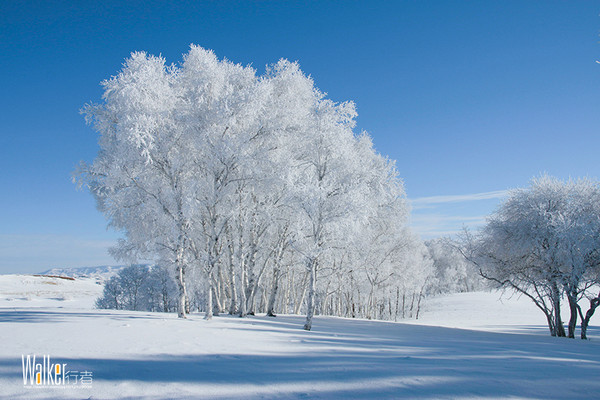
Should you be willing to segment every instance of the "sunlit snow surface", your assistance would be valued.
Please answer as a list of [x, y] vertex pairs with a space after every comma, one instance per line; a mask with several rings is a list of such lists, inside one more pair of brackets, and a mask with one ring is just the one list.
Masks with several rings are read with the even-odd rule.
[[[0, 398], [15, 399], [44, 398], [317, 398], [417, 398], [481, 398], [592, 399], [600, 395], [600, 333], [593, 318], [589, 341], [550, 338], [545, 327], [543, 315], [525, 299], [499, 297], [498, 292], [451, 295], [429, 300], [419, 321], [397, 323], [317, 317], [310, 332], [302, 331], [302, 317], [292, 316], [238, 318], [234, 317], [216, 317], [208, 323], [199, 314], [182, 321], [172, 314], [99, 310], [92, 309], [94, 300], [103, 288], [91, 279], [67, 280], [19, 275], [3, 275], [0, 281]], [[93, 384], [87, 388], [23, 387], [21, 354], [49, 354], [54, 362], [66, 363], [70, 370], [86, 370], [93, 372]]]

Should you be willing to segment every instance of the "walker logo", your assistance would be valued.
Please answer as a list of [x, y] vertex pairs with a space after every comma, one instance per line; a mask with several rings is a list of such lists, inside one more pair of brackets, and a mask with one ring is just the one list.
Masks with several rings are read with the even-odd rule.
[[84, 386], [89, 387], [92, 383], [92, 372], [88, 371], [77, 371], [67, 370], [67, 363], [53, 363], [49, 355], [43, 355], [41, 360], [35, 355], [22, 355], [22, 360], [23, 382], [24, 386], [53, 387], [62, 386]]

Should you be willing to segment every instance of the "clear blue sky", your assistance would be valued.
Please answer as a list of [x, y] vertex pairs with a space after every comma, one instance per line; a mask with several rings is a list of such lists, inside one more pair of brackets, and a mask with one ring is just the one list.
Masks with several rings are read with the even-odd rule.
[[397, 1], [243, 2], [65, 1], [41, 2], [2, 0], [0, 10], [0, 272], [36, 272], [52, 266], [84, 266], [114, 263], [105, 250], [120, 234], [108, 230], [89, 193], [76, 190], [69, 177], [79, 160], [92, 161], [97, 151], [96, 133], [86, 125], [78, 110], [87, 102], [101, 100], [100, 81], [117, 73], [129, 52], [140, 50], [165, 56], [169, 62], [178, 63], [191, 42], [212, 49], [220, 56], [264, 71], [264, 65], [283, 57], [296, 61], [334, 101], [353, 100], [357, 103], [359, 128], [371, 132], [377, 149], [395, 160], [414, 206], [413, 225], [425, 238], [452, 232], [464, 224], [475, 226], [496, 206], [503, 192], [477, 196], [471, 194], [494, 192], [527, 185], [530, 178], [544, 171], [560, 177], [600, 176], [600, 112], [600, 43], [600, 1]]

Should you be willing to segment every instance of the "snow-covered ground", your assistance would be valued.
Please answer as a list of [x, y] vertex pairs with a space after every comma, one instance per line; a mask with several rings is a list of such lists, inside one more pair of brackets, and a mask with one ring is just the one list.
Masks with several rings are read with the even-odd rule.
[[20, 309], [46, 307], [62, 309], [66, 308], [73, 309], [85, 309], [89, 310], [94, 308], [95, 300], [102, 294], [103, 286], [94, 278], [82, 278], [74, 279], [67, 276], [59, 277], [36, 275], [0, 275], [0, 305], [3, 309], [8, 307]]
[[[589, 399], [598, 397], [600, 387], [600, 332], [592, 319], [591, 341], [559, 339], [549, 337], [542, 315], [525, 299], [499, 299], [499, 293], [470, 293], [440, 297], [429, 301], [419, 321], [400, 323], [317, 317], [310, 333], [302, 330], [303, 317], [291, 316], [239, 318], [217, 317], [207, 323], [200, 314], [181, 321], [171, 314], [100, 310], [92, 309], [93, 300], [102, 290], [93, 279], [68, 280], [56, 278], [7, 275], [0, 278], [0, 398], [15, 399], [44, 398], [340, 398], [462, 398]], [[21, 354], [51, 355], [52, 362], [66, 363], [69, 371], [91, 371], [93, 378], [91, 386], [32, 387], [23, 385]]]
[[[495, 332], [518, 333], [524, 333], [541, 330], [544, 335], [548, 332], [545, 316], [528, 298], [509, 293], [503, 293], [499, 291], [486, 292], [458, 293], [431, 298], [426, 301], [423, 312], [418, 320], [411, 319], [402, 322], [413, 324], [480, 330]], [[562, 315], [568, 317], [569, 313], [567, 304], [563, 304]]]

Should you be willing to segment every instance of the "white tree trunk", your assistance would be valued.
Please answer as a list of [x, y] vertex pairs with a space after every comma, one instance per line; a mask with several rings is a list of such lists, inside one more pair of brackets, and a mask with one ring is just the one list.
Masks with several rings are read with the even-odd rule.
[[228, 247], [229, 251], [229, 272], [230, 278], [231, 296], [231, 300], [229, 310], [229, 314], [234, 315], [237, 311], [237, 291], [235, 270], [234, 263], [234, 252], [233, 248], [231, 244], [231, 238], [229, 238], [230, 242]]
[[205, 320], [211, 320], [213, 316], [213, 305], [212, 296], [213, 292], [212, 287], [212, 280], [209, 272], [206, 281], [206, 286], [207, 284], [206, 293], [207, 298], [206, 301]]
[[242, 258], [241, 265], [241, 274], [240, 283], [241, 287], [239, 291], [239, 307], [240, 305], [239, 316], [242, 317], [247, 317], [247, 297], [246, 295], [247, 279], [246, 262]]
[[[308, 287], [307, 282], [310, 276], [310, 273], [311, 272], [307, 271], [301, 285], [302, 291], [300, 296], [295, 305], [294, 312], [294, 314], [300, 314], [300, 312], [302, 305], [303, 305], [307, 290]], [[298, 299], [297, 298], [294, 294], [294, 299]]]
[[308, 293], [307, 314], [306, 321], [304, 327], [305, 330], [311, 330], [312, 326], [312, 321], [314, 314], [315, 305], [316, 285], [316, 271], [317, 265], [316, 260], [312, 259], [309, 263], [309, 278]]
[[274, 312], [276, 298], [279, 286], [280, 272], [280, 267], [276, 264], [273, 274], [273, 281], [267, 309], [267, 316], [275, 317], [276, 316]]
[[178, 318], [186, 318], [186, 304], [187, 294], [184, 276], [184, 267], [181, 265], [177, 265], [177, 283], [179, 291], [178, 306]]

